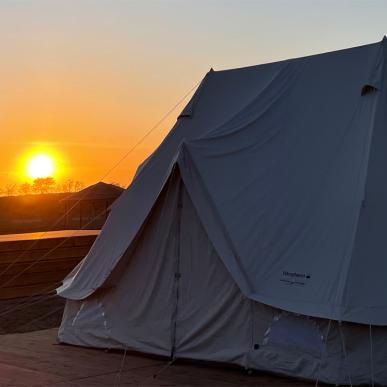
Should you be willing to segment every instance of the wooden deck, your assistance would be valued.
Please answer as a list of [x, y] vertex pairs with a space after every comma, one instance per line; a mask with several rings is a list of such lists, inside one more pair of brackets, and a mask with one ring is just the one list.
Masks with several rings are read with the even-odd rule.
[[0, 299], [8, 299], [50, 293], [59, 283], [78, 263], [87, 253], [99, 232], [95, 230], [64, 230], [39, 233], [0, 235]]
[[248, 376], [244, 370], [178, 361], [169, 367], [167, 360], [149, 357], [138, 354], [128, 353], [125, 359], [120, 378], [119, 373], [123, 358], [123, 354], [119, 352], [108, 352], [56, 344], [56, 329], [51, 329], [27, 333], [0, 336], [0, 386], [42, 386], [92, 387], [107, 386], [207, 386], [215, 387], [248, 386], [270, 387], [311, 386], [312, 384], [290, 379], [269, 375], [256, 373]]

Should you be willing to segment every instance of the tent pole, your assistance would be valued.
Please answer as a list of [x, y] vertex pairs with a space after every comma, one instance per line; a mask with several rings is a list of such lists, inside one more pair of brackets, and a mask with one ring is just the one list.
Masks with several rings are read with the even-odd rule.
[[80, 201], [79, 204], [79, 210], [80, 208], [79, 217], [79, 229], [82, 229], [82, 201]]
[[374, 371], [373, 352], [373, 347], [372, 330], [372, 326], [373, 325], [369, 324], [369, 331], [370, 349], [370, 360], [371, 378], [371, 386], [374, 387]]
[[324, 344], [322, 349], [321, 350], [319, 362], [316, 374], [317, 374], [316, 382], [315, 383], [315, 387], [318, 387], [319, 383], [319, 375], [321, 367], [322, 362], [323, 360], [323, 356], [327, 350], [327, 343], [332, 321], [331, 318], [328, 323], [327, 329], [326, 332], [324, 339]]
[[347, 373], [349, 383], [350, 387], [352, 387], [353, 386], [351, 376], [349, 367], [348, 358], [345, 342], [344, 335], [342, 329], [342, 321], [339, 321], [338, 327], [341, 340], [344, 357], [344, 362]]
[[65, 200], [64, 204], [65, 218], [65, 222], [64, 229], [67, 229], [68, 225], [68, 216], [67, 203]]
[[177, 318], [178, 313], [179, 293], [179, 284], [181, 275], [180, 270], [181, 244], [181, 223], [183, 203], [182, 192], [182, 183], [181, 179], [179, 183], [178, 194], [177, 206], [176, 215], [176, 220], [177, 224], [176, 237], [177, 242], [176, 245], [176, 258], [174, 280], [175, 278], [175, 295], [176, 293], [175, 301], [175, 305], [172, 316], [172, 326], [171, 349], [171, 358], [175, 360], [176, 340]]

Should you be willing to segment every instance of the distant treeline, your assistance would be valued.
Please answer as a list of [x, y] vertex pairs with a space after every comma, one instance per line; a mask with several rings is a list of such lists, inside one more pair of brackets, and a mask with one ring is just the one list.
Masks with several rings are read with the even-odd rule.
[[57, 183], [54, 178], [50, 177], [44, 178], [36, 178], [32, 183], [26, 182], [19, 184], [8, 184], [5, 186], [0, 188], [0, 196], [8, 196], [23, 195], [36, 194], [59, 193], [70, 193], [77, 192], [81, 190], [85, 187], [84, 183], [80, 181], [69, 179], [61, 183]]

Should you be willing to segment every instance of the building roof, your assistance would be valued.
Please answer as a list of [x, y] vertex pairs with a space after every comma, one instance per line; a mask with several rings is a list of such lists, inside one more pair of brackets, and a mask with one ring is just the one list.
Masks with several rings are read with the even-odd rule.
[[108, 184], [103, 182], [99, 182], [86, 188], [80, 191], [70, 195], [62, 201], [76, 201], [97, 200], [114, 200], [118, 198], [124, 190], [124, 189], [120, 187], [113, 184]]

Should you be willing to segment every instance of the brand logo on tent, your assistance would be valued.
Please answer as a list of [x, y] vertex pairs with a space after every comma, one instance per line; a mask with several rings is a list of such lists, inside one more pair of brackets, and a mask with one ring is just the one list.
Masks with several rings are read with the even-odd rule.
[[311, 279], [311, 275], [308, 273], [301, 273], [293, 271], [288, 271], [284, 270], [281, 277], [280, 281], [289, 285], [295, 285], [302, 286], [306, 285], [309, 280]]

